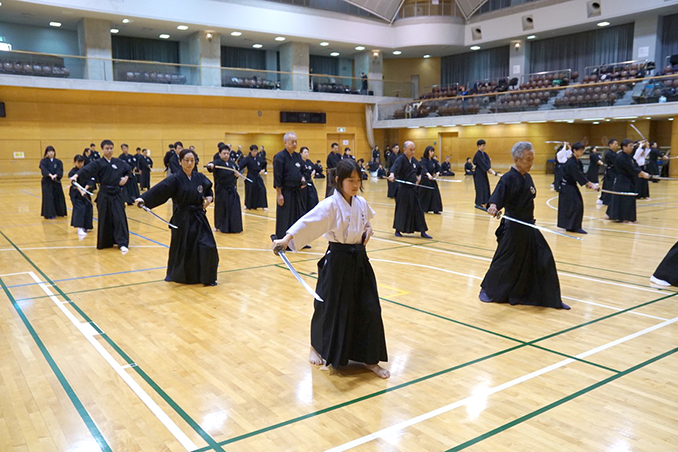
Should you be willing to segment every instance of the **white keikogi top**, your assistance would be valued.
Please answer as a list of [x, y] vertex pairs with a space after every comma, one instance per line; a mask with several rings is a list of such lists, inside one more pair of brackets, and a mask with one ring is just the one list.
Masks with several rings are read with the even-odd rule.
[[566, 163], [568, 159], [572, 156], [572, 150], [570, 149], [563, 149], [559, 151], [558, 151], [556, 155], [557, 161], [562, 164]]
[[354, 196], [350, 205], [336, 189], [333, 195], [323, 200], [291, 226], [287, 231], [293, 238], [289, 245], [291, 250], [296, 251], [322, 235], [329, 241], [346, 244], [357, 244], [362, 242], [362, 236], [375, 213], [362, 196]]
[[636, 151], [634, 155], [634, 158], [638, 164], [638, 165], [642, 167], [646, 164], [646, 158], [648, 157], [651, 150], [650, 148], [645, 148], [639, 147]]

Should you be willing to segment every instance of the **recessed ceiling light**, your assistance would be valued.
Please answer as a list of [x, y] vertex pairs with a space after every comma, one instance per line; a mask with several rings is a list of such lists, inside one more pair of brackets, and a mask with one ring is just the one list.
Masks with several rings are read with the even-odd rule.
[[356, 45], [355, 50], [360, 51], [366, 50], [365, 49], [365, 47], [363, 46], [357, 46]]
[[541, 123], [545, 123], [548, 121], [544, 120], [536, 120], [532, 121], [528, 121], [528, 123], [536, 124]]
[[402, 51], [398, 50], [396, 50], [392, 52], [394, 56], [395, 55], [401, 55], [402, 53]]
[[521, 122], [519, 121], [515, 121], [511, 122], [505, 122], [504, 124], [510, 125], [514, 125], [521, 124]]
[[583, 119], [583, 121], [601, 121], [605, 119], [606, 118], [585, 118], [587, 119]]
[[111, 33], [115, 34], [119, 33], [119, 29], [113, 28], [111, 28], [110, 31]]
[[673, 121], [675, 119], [672, 117], [667, 119], [670, 121]]
[[631, 119], [635, 119], [638, 117], [636, 116], [629, 116], [625, 117], [617, 117], [614, 119], [622, 120]]
[[286, 38], [281, 36], [279, 36], [275, 38], [275, 41], [281, 42], [286, 40]]
[[320, 42], [319, 45], [324, 47], [329, 46], [329, 42]]
[[236, 31], [230, 32], [231, 36], [233, 36], [237, 37], [242, 35], [242, 32]]
[[336, 57], [340, 55], [340, 53], [335, 51], [336, 52], [332, 52], [331, 51], [330, 56]]
[[595, 121], [591, 124], [597, 125], [601, 123], [599, 121]]
[[602, 21], [602, 22], [597, 23], [597, 26], [601, 27], [605, 27], [610, 25], [610, 22], [606, 21]]
[[50, 26], [55, 27], [61, 27], [62, 23], [53, 21], [49, 23]]
[[498, 125], [498, 123], [496, 122], [491, 122], [487, 123], [483, 123], [481, 124], [485, 126], [494, 125]]
[[121, 23], [126, 24], [130, 22], [130, 20], [126, 18], [121, 21], [123, 22]]
[[530, 35], [526, 37], [526, 39], [531, 40], [536, 38], [536, 35]]
[[430, 58], [430, 56], [431, 55], [427, 54], [422, 57], [426, 59]]
[[159, 37], [161, 39], [169, 39], [170, 37], [170, 35], [168, 34], [160, 34]]
[[476, 51], [476, 50], [480, 50], [481, 48], [480, 46], [474, 45], [476, 46], [471, 46], [470, 49]]
[[644, 119], [650, 120], [653, 118], [651, 117], [647, 117]]
[[185, 25], [179, 25], [178, 24], [177, 29], [183, 31], [188, 30], [189, 27]]
[[263, 47], [263, 45], [258, 43], [256, 43], [251, 46], [254, 48], [259, 49]]
[[473, 123], [470, 123], [466, 124], [461, 124], [461, 126], [474, 126], [477, 124]]
[[418, 126], [408, 126], [408, 129], [417, 129], [420, 127]]

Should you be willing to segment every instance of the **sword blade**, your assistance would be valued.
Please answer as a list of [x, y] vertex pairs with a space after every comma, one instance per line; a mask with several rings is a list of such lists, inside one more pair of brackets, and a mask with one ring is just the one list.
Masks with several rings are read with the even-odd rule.
[[[214, 165], [216, 166], [213, 167], [216, 169], [221, 169], [228, 170], [233, 172], [237, 172], [235, 169], [227, 167]], [[241, 174], [245, 180], [250, 182], [251, 184], [254, 181], [245, 176]]]
[[[283, 248], [276, 247], [273, 251], [276, 254], [281, 257], [283, 262], [298, 281], [306, 290], [315, 299], [320, 302], [325, 302], [301, 277], [287, 257]], [[270, 237], [272, 242], [276, 240], [276, 235], [272, 234]]]
[[646, 139], [645, 137], [633, 123], [629, 123], [629, 124], [640, 136], [643, 140], [647, 140]]
[[434, 190], [434, 188], [432, 187], [424, 186], [407, 181], [399, 180], [400, 179], [395, 179], [395, 183], [396, 182], [403, 184], [414, 186], [416, 187], [429, 189]]
[[604, 193], [612, 194], [612, 195], [631, 196], [638, 196], [638, 193], [628, 192], [620, 192], [604, 189], [599, 190]]
[[663, 177], [657, 176], [652, 176], [651, 175], [650, 180], [662, 180], [673, 181], [678, 180], [678, 178]]
[[538, 230], [547, 232], [555, 234], [569, 238], [578, 240], [583, 241], [583, 239], [578, 237], [573, 236], [566, 234], [533, 224], [525, 222], [521, 220], [516, 219], [506, 215], [501, 216], [510, 221], [527, 226], [531, 227]]
[[433, 178], [433, 180], [440, 181], [450, 182], [457, 183], [463, 182], [464, 181], [460, 180], [444, 179], [440, 178]]
[[172, 224], [161, 217], [155, 213], [150, 209], [144, 205], [140, 205], [141, 208], [158, 219], [172, 228], [177, 229], [179, 228], [177, 226]]
[[74, 186], [75, 186], [83, 192], [91, 196], [94, 196], [94, 194], [85, 189], [85, 188], [76, 181], [71, 181]]

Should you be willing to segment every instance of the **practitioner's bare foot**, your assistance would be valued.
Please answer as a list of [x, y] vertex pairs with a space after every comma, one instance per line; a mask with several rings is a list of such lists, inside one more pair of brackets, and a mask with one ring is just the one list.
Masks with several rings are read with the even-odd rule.
[[371, 364], [373, 365], [365, 364], [366, 368], [371, 371], [373, 372], [381, 378], [386, 379], [390, 377], [390, 372], [377, 364]]
[[610, 219], [609, 215], [605, 214], [603, 218], [603, 219], [607, 220], [611, 220]]
[[324, 361], [320, 354], [311, 346], [310, 349], [309, 362], [314, 365], [323, 365]]

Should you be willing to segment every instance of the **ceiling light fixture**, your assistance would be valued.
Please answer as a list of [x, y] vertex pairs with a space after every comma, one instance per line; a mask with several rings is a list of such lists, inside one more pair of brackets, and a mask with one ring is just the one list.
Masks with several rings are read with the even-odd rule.
[[61, 27], [62, 23], [53, 21], [49, 23], [50, 26], [55, 27]]
[[422, 56], [424, 57], [423, 58], [427, 59], [431, 57], [431, 55], [427, 54]]
[[159, 37], [161, 39], [169, 39], [170, 37], [170, 35], [168, 34], [162, 33], [164, 34], [160, 34]]
[[365, 49], [365, 47], [363, 46], [357, 46], [356, 45], [355, 50], [360, 51], [366, 50]]
[[123, 22], [121, 23], [126, 24], [130, 22], [130, 20], [126, 18], [121, 21]]
[[536, 35], [530, 35], [525, 38], [529, 40], [536, 39]]
[[189, 27], [185, 25], [179, 25], [178, 24], [177, 29], [183, 31], [188, 30]]
[[471, 46], [470, 49], [471, 50], [476, 51], [481, 49], [481, 47], [476, 45], [475, 46]]
[[602, 21], [602, 22], [597, 23], [597, 26], [601, 27], [605, 27], [610, 25], [610, 22], [606, 21]]
[[392, 52], [394, 56], [395, 55], [401, 55], [402, 53], [402, 51], [398, 50], [396, 50]]
[[258, 43], [256, 43], [251, 46], [254, 48], [259, 49], [263, 47], [263, 45]]
[[319, 45], [323, 47], [329, 46], [331, 44], [328, 42], [320, 42]]
[[279, 36], [273, 39], [276, 41], [281, 42], [286, 40], [286, 38], [281, 36]]
[[330, 56], [337, 57], [341, 54], [340, 53], [335, 51], [336, 52], [332, 52], [331, 51]]
[[119, 33], [120, 30], [115, 28], [111, 28], [110, 31], [110, 33], [115, 34]]
[[231, 36], [238, 37], [242, 35], [242, 32], [236, 31], [234, 31], [230, 33]]

